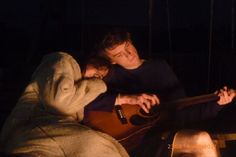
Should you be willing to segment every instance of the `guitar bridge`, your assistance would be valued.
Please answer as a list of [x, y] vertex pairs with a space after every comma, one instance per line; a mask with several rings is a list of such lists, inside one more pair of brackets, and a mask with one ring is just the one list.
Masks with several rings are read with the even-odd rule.
[[121, 105], [116, 105], [115, 108], [116, 113], [118, 118], [122, 124], [127, 124], [128, 122], [125, 116], [124, 117], [124, 113], [123, 113]]

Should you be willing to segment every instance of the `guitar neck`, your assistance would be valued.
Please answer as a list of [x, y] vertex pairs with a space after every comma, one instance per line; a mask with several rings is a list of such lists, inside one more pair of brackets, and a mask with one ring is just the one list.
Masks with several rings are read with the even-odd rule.
[[163, 105], [162, 103], [162, 107], [165, 109], [169, 109], [174, 108], [181, 109], [188, 106], [204, 103], [211, 102], [219, 100], [219, 96], [216, 96], [218, 95], [211, 93], [213, 94], [209, 94], [198, 96], [197, 96], [186, 98], [176, 100], [164, 103]]

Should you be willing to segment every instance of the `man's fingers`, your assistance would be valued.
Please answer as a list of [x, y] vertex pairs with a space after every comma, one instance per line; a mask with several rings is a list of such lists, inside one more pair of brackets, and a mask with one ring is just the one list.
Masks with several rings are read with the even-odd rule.
[[139, 106], [147, 113], [149, 113], [149, 108], [148, 110], [144, 104], [140, 105]]
[[148, 94], [142, 93], [144, 94], [136, 95], [132, 95], [126, 96], [128, 99], [127, 104], [134, 105], [138, 105], [147, 113], [149, 113], [149, 111], [151, 108], [153, 106], [160, 103], [160, 101], [158, 97], [154, 94]]
[[160, 99], [154, 94], [153, 93], [154, 100], [155, 98], [155, 103], [159, 105], [160, 103]]
[[236, 96], [236, 93], [234, 89], [230, 89], [229, 88], [228, 93], [232, 98]]
[[150, 100], [146, 99], [144, 99], [143, 104], [143, 106], [144, 104], [149, 111], [150, 107], [151, 109], [152, 103]]
[[142, 97], [147, 100], [151, 101], [151, 104], [152, 106], [160, 103], [160, 101], [158, 97], [154, 94], [142, 94]]

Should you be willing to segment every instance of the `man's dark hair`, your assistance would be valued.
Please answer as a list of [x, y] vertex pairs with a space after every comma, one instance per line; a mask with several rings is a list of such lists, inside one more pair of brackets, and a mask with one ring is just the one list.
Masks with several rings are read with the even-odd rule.
[[131, 37], [130, 33], [122, 29], [114, 29], [112, 30], [111, 30], [105, 34], [100, 44], [99, 45], [99, 53], [101, 54], [105, 53], [106, 48], [107, 49], [110, 49], [115, 48], [113, 47], [121, 44], [124, 42], [128, 41], [132, 41], [131, 38]]

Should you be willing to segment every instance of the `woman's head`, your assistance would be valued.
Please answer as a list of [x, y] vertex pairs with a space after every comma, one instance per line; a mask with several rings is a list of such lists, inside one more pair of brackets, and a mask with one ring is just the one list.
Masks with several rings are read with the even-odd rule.
[[83, 68], [83, 77], [86, 78], [94, 78], [92, 77], [103, 79], [108, 73], [110, 69], [110, 62], [107, 60], [101, 57], [97, 56], [96, 57], [92, 57], [87, 60]]

